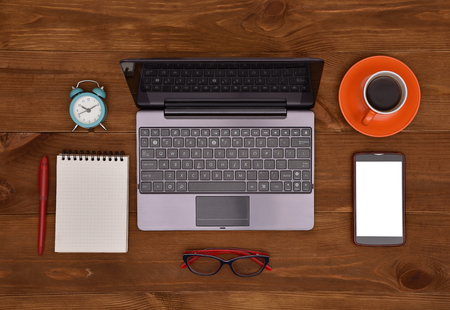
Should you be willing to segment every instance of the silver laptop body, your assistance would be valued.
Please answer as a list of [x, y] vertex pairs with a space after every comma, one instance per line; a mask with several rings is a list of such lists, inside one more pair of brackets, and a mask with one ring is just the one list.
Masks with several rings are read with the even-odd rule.
[[[220, 104], [210, 107], [208, 102], [216, 100], [194, 94], [198, 99], [186, 98], [187, 104], [181, 103], [183, 97], [193, 94], [176, 93], [173, 103], [170, 92], [162, 99], [156, 96], [158, 103], [150, 107], [138, 103], [139, 97], [144, 96], [136, 85], [142, 85], [142, 81], [137, 84], [136, 79], [142, 79], [146, 63], [155, 59], [140, 59], [138, 60], [122, 60], [121, 66], [137, 105], [141, 109], [136, 116], [137, 152], [137, 198], [138, 228], [145, 231], [168, 230], [311, 230], [314, 224], [314, 113], [308, 109], [289, 108], [289, 104], [280, 105], [275, 102], [273, 107], [269, 101], [276, 101], [270, 98], [259, 99], [250, 98], [251, 104], [240, 110], [242, 101], [238, 98], [223, 98], [222, 93], [214, 94]], [[287, 192], [260, 191], [260, 187], [253, 191], [243, 191], [239, 184], [246, 184], [250, 181], [231, 180], [226, 182], [228, 190], [224, 192], [209, 188], [208, 181], [197, 180], [195, 185], [198, 190], [191, 190], [190, 185], [182, 191], [177, 190], [177, 179], [164, 185], [156, 192], [156, 188], [161, 182], [151, 179], [156, 167], [148, 168], [147, 165], [155, 165], [158, 150], [165, 153], [174, 147], [171, 141], [170, 148], [165, 148], [159, 144], [150, 155], [146, 147], [154, 143], [161, 143], [163, 137], [152, 139], [152, 129], [159, 133], [172, 128], [178, 133], [180, 129], [187, 128], [200, 131], [205, 128], [238, 128], [248, 133], [254, 129], [275, 128], [287, 128], [293, 133], [307, 127], [310, 157], [308, 183], [310, 187], [308, 192], [294, 193], [292, 188]], [[314, 59], [300, 59], [309, 64], [311, 79], [320, 80], [323, 65], [323, 61]], [[318, 87], [318, 81], [311, 93], [314, 99], [309, 98], [309, 107], [313, 107]], [[321, 68], [313, 75], [311, 62]], [[194, 64], [204, 59], [181, 59]], [[275, 62], [279, 59], [257, 59], [263, 63], [267, 61]], [[213, 63], [224, 59], [206, 59]], [[225, 59], [228, 61], [239, 61], [243, 59]], [[148, 94], [148, 100], [151, 101], [152, 94]], [[170, 171], [172, 167], [166, 167], [166, 171]], [[296, 138], [289, 135], [288, 139]], [[192, 101], [194, 108], [190, 108]], [[232, 190], [236, 186], [239, 190]]]

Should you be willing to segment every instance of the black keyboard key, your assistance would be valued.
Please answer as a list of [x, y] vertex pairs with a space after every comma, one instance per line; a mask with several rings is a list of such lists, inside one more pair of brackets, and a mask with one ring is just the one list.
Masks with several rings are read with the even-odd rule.
[[157, 76], [158, 72], [158, 70], [154, 69], [147, 69], [149, 70], [145, 70], [144, 75], [147, 76]]
[[262, 77], [270, 77], [270, 70], [263, 69], [265, 70], [261, 70], [260, 75]]
[[281, 77], [282, 75], [282, 71], [279, 69], [274, 69], [272, 72], [272, 76], [275, 77]]
[[228, 70], [226, 72], [226, 76], [229, 77], [236, 77], [237, 75], [237, 71], [233, 69]]
[[292, 85], [302, 85], [307, 84], [307, 79], [304, 77], [291, 77], [293, 78], [289, 78], [289, 84]]
[[146, 63], [146, 68], [149, 69], [157, 69], [161, 68], [161, 63], [155, 62], [157, 63]]
[[259, 70], [250, 70], [249, 72], [249, 76], [252, 77], [258, 77], [259, 75]]
[[247, 77], [248, 75], [248, 70], [238, 70], [238, 76], [241, 77]]
[[192, 75], [192, 71], [190, 70], [182, 70], [181, 72], [181, 76], [184, 77], [190, 77]]
[[214, 75], [214, 70], [205, 70], [204, 72], [204, 76], [207, 77], [214, 77], [215, 73]]
[[294, 69], [294, 75], [297, 76], [306, 76], [308, 71], [307, 70], [306, 68], [297, 68], [299, 69]]
[[215, 76], [218, 77], [225, 77], [226, 73], [226, 72], [227, 71], [223, 70], [218, 69], [220, 70], [215, 70]]
[[295, 75], [294, 74], [294, 73], [293, 69], [284, 69], [283, 72], [283, 76], [287, 77]]
[[192, 73], [194, 77], [203, 77], [203, 70], [199, 70], [197, 69], [192, 71], [194, 72]]
[[294, 68], [305, 67], [306, 65], [306, 63], [289, 62], [286, 62], [285, 67], [288, 68]]
[[163, 84], [166, 85], [170, 85], [174, 84], [174, 79], [172, 78], [164, 78], [163, 80]]
[[254, 83], [254, 78], [244, 78], [243, 80], [243, 84], [246, 85], [253, 85]]

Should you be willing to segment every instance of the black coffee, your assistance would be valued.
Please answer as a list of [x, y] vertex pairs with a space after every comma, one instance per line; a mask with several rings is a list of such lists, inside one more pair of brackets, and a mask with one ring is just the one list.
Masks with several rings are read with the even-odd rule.
[[400, 101], [402, 93], [401, 89], [397, 82], [393, 79], [389, 77], [382, 76], [376, 78], [370, 82], [366, 90], [366, 95], [367, 99], [371, 106], [377, 110], [382, 111], [388, 111], [393, 109], [397, 106]]

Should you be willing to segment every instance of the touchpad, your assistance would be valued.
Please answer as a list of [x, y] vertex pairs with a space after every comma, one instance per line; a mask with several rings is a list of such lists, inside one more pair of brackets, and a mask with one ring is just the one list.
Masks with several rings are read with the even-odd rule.
[[196, 196], [196, 226], [249, 226], [249, 196]]

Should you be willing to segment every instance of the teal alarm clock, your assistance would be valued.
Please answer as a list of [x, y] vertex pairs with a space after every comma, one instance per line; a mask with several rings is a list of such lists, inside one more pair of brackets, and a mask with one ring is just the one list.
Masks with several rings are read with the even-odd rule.
[[[103, 123], [107, 115], [107, 107], [103, 100], [106, 96], [104, 88], [99, 86], [98, 82], [91, 80], [83, 80], [78, 83], [76, 87], [72, 87], [72, 91], [70, 93], [70, 97], [72, 101], [69, 108], [70, 115], [76, 126], [73, 128], [72, 133], [79, 126], [87, 129], [91, 129], [99, 125], [105, 130]], [[85, 82], [89, 82], [96, 83], [98, 87], [94, 88], [91, 92], [86, 92], [78, 86]]]

